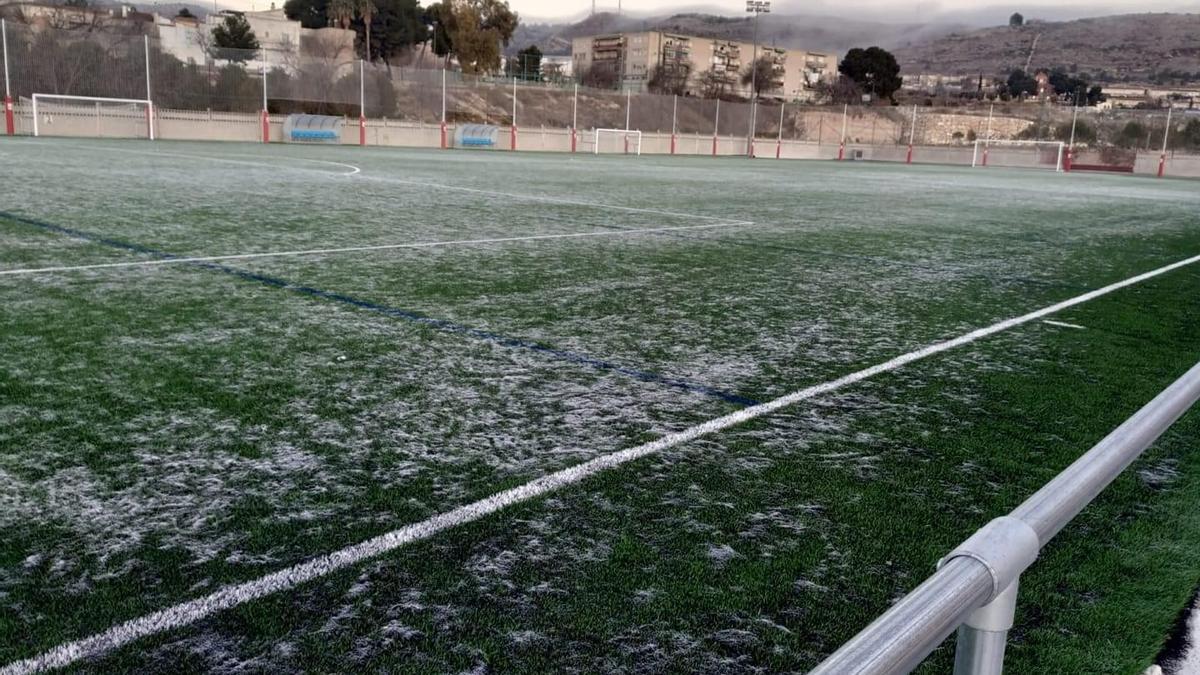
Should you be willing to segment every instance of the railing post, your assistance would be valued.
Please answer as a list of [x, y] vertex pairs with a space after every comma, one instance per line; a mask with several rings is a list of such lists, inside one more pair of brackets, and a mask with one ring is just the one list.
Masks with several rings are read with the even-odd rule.
[[954, 670], [954, 675], [1002, 675], [1008, 631], [1013, 627], [1019, 582], [1015, 579], [1001, 594], [989, 603], [971, 613], [958, 631]]

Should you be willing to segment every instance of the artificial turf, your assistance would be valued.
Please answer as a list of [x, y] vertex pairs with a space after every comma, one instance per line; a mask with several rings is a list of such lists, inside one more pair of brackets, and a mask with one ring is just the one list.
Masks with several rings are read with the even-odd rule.
[[[693, 158], [637, 158], [65, 140], [3, 143], [0, 271], [155, 259], [602, 232], [609, 235], [0, 275], [0, 666], [124, 621], [326, 553], [564, 468], [1200, 253], [1200, 192], [1189, 182], [1007, 170]], [[614, 470], [323, 579], [110, 652], [78, 667], [98, 671], [248, 670], [770, 672], [807, 670], [927, 575], [939, 557], [988, 519], [1008, 511], [1195, 362], [1200, 352], [1200, 270], [1189, 266], [1056, 315], [1083, 330], [1031, 323]], [[1200, 578], [1200, 458], [1194, 450], [1200, 419], [1190, 413], [1046, 549], [1023, 583], [1008, 662], [1012, 673], [1127, 673], [1149, 665]], [[944, 671], [950, 651], [943, 648], [925, 668]]]

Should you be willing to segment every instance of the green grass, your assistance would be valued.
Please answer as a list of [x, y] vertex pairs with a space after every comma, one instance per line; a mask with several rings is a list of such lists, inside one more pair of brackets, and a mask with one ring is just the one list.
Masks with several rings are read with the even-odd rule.
[[[148, 259], [113, 242], [189, 256], [686, 226], [730, 220], [746, 224], [666, 233], [239, 260], [218, 268], [181, 264], [0, 277], [0, 666], [127, 620], [361, 541], [602, 454], [617, 451], [737, 409], [738, 403], [581, 362], [564, 351], [762, 401], [1200, 253], [1200, 195], [1190, 183], [1124, 177], [854, 164], [445, 153], [347, 148], [43, 141], [2, 143], [10, 195], [0, 210], [0, 270]], [[1188, 267], [1063, 312], [1084, 331], [1029, 324], [641, 461], [298, 588], [112, 652], [80, 669], [106, 671], [279, 670], [425, 672], [490, 667], [498, 671], [780, 672], [809, 669], [931, 572], [938, 558], [991, 517], [1006, 513], [1190, 366], [1200, 351], [1200, 270]], [[1066, 529], [1024, 578], [1008, 664], [1013, 673], [1131, 673], [1149, 664], [1200, 578], [1199, 416], [1192, 412]], [[108, 244], [53, 233], [29, 220], [107, 238]], [[951, 652], [943, 647], [924, 669], [944, 672]], [[354, 177], [322, 160], [361, 166]]]

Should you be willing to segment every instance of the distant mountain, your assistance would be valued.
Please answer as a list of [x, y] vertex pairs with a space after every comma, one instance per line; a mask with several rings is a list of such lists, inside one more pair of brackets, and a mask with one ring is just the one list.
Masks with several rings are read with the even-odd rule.
[[1003, 75], [1030, 62], [1030, 68], [1061, 68], [1069, 72], [1086, 73], [1112, 82], [1144, 82], [1153, 78], [1174, 83], [1200, 82], [1200, 14], [1131, 14], [1055, 22], [1034, 22], [1016, 29], [1007, 26], [957, 32], [932, 38], [910, 40], [893, 50], [901, 64], [903, 72], [957, 75]]
[[[573, 37], [624, 31], [659, 30], [703, 37], [751, 41], [755, 35], [752, 20], [745, 16], [730, 17], [691, 12], [662, 16], [637, 16], [600, 13], [572, 23], [520, 24], [508, 49], [513, 52], [535, 43], [546, 54], [569, 54]], [[915, 39], [931, 38], [967, 29], [963, 24], [892, 24], [801, 14], [772, 14], [761, 19], [758, 36], [761, 43], [790, 48], [801, 48], [842, 53], [853, 47], [876, 45], [890, 47]]]

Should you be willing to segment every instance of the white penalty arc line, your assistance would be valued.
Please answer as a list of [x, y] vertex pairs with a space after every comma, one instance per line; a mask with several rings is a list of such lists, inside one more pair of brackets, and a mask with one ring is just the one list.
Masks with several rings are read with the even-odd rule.
[[187, 257], [164, 258], [106, 263], [0, 270], [0, 276], [13, 276], [63, 272], [210, 262], [229, 261], [279, 257], [289, 257], [409, 249], [481, 245], [545, 240], [627, 236], [730, 227], [745, 227], [754, 223], [739, 221], [685, 226], [552, 234], [410, 243], [268, 252]]
[[[296, 160], [328, 164], [353, 169], [348, 173], [338, 175], [343, 176], [359, 175], [360, 179], [419, 187], [469, 193], [513, 199], [617, 211], [693, 219], [725, 222], [749, 225], [753, 221], [731, 219], [726, 217], [617, 205], [547, 196], [515, 193], [382, 176], [361, 174], [361, 169], [353, 165], [336, 162], [296, 157], [279, 156], [284, 160]], [[311, 172], [316, 170], [285, 166], [265, 161], [238, 160], [212, 156], [183, 153], [133, 150], [122, 148], [103, 148], [99, 146], [78, 146], [90, 149], [111, 151], [148, 156], [161, 156], [207, 160], [212, 161]], [[250, 155], [239, 154], [229, 156], [254, 157]]]
[[826, 394], [878, 375], [1041, 318], [1200, 261], [1197, 255], [1020, 316], [1005, 320], [946, 341], [936, 343], [830, 381], [725, 415], [644, 444], [595, 458], [385, 534], [247, 582], [226, 587], [207, 595], [117, 625], [100, 633], [55, 647], [34, 657], [12, 663], [0, 669], [0, 675], [22, 675], [63, 667], [123, 646], [147, 636], [183, 627], [219, 612], [297, 586], [450, 529], [485, 517], [509, 506], [531, 500], [613, 468], [749, 421], [802, 401]]

